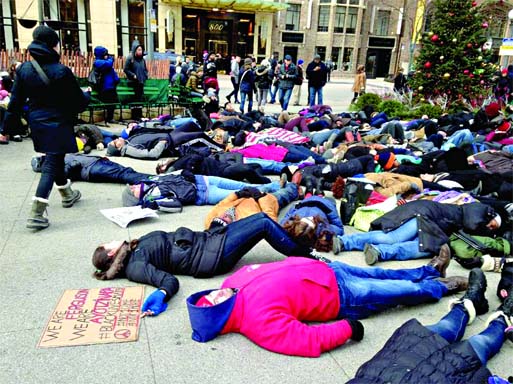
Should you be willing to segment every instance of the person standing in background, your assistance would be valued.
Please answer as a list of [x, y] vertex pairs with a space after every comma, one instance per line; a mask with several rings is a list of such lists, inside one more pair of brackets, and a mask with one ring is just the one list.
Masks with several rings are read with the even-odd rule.
[[297, 77], [293, 88], [292, 99], [292, 105], [297, 106], [301, 105], [300, 98], [301, 100], [301, 89], [304, 78], [303, 69], [304, 60], [300, 59], [299, 59], [297, 63]]
[[280, 98], [280, 103], [283, 111], [287, 110], [289, 102], [297, 75], [296, 66], [292, 62], [292, 58], [289, 54], [284, 57], [284, 63], [279, 66], [279, 71], [278, 76], [280, 83], [279, 82]]
[[108, 53], [108, 51], [105, 47], [97, 46], [94, 50], [95, 60], [93, 64], [94, 68], [100, 75], [100, 84], [98, 84], [98, 99], [109, 105], [106, 108], [107, 113], [106, 118], [106, 122], [108, 123], [113, 121], [115, 106], [118, 102], [118, 98], [116, 88], [119, 82], [119, 78], [113, 67], [114, 61], [114, 57]]
[[231, 96], [235, 96], [235, 103], [239, 103], [238, 97], [239, 89], [239, 73], [240, 69], [239, 64], [241, 59], [240, 56], [236, 56], [231, 60], [230, 73], [230, 79], [233, 87], [233, 91], [229, 93], [226, 97], [229, 103], [230, 101], [231, 103]]
[[[148, 77], [148, 72], [144, 56], [144, 51], [142, 46], [137, 39], [133, 41], [132, 48], [132, 53], [127, 57], [124, 68], [124, 73], [126, 74], [128, 81], [128, 85], [134, 89], [134, 95], [133, 102], [142, 102], [144, 94], [144, 84]], [[131, 116], [132, 120], [140, 120], [142, 117], [142, 107], [136, 107], [131, 109]]]
[[322, 90], [326, 83], [328, 70], [325, 64], [321, 60], [320, 55], [316, 54], [314, 57], [312, 62], [308, 64], [306, 71], [308, 80], [309, 94], [309, 107], [315, 105], [316, 94], [317, 96], [317, 105], [323, 105], [323, 94]]
[[360, 64], [357, 68], [357, 72], [355, 77], [354, 82], [352, 89], [354, 96], [351, 102], [351, 104], [355, 103], [358, 97], [365, 92], [366, 84], [366, 78], [365, 69], [364, 65]]
[[274, 76], [270, 67], [270, 63], [267, 59], [263, 59], [260, 66], [256, 69], [256, 79], [255, 81], [257, 85], [258, 95], [258, 106], [261, 113], [267, 102], [267, 98], [268, 92], [271, 86]]

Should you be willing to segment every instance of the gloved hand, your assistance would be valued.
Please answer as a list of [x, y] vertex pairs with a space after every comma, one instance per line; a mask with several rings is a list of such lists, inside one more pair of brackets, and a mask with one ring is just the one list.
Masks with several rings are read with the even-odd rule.
[[363, 324], [359, 321], [357, 320], [347, 319], [347, 321], [351, 327], [352, 331], [352, 334], [351, 339], [355, 341], [360, 341], [363, 339], [364, 335], [364, 329]]
[[96, 149], [100, 151], [104, 149], [105, 148], [103, 142], [102, 144], [101, 142], [97, 144]]
[[167, 309], [168, 304], [164, 301], [166, 294], [161, 290], [156, 290], [146, 299], [142, 307], [142, 312], [150, 316], [156, 316], [163, 312]]
[[236, 194], [238, 198], [253, 198], [257, 199], [261, 197], [262, 196], [262, 192], [261, 192], [255, 187], [245, 187], [240, 190], [234, 193]]

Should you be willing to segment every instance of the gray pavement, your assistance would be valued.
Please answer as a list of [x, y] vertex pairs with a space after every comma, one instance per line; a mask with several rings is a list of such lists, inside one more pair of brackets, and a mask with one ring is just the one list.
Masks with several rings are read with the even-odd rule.
[[[395, 329], [413, 316], [425, 324], [435, 323], [447, 310], [450, 296], [437, 303], [390, 310], [363, 321], [366, 336], [361, 343], [350, 342], [316, 359], [285, 356], [263, 350], [241, 335], [235, 334], [226, 335], [204, 344], [193, 342], [184, 299], [193, 292], [219, 286], [225, 276], [208, 279], [196, 279], [180, 276], [181, 289], [170, 302], [168, 310], [156, 318], [143, 318], [139, 340], [133, 343], [111, 344], [48, 349], [37, 349], [36, 345], [44, 326], [64, 289], [137, 285], [126, 280], [98, 281], [92, 278], [91, 254], [99, 243], [116, 239], [136, 238], [152, 230], [174, 230], [182, 225], [197, 230], [203, 229], [203, 219], [210, 207], [185, 207], [183, 214], [160, 214], [160, 218], [131, 224], [128, 229], [122, 229], [101, 216], [99, 209], [121, 206], [121, 185], [74, 183], [82, 193], [83, 199], [71, 209], [61, 208], [58, 193], [54, 190], [50, 199], [49, 214], [52, 226], [42, 232], [32, 232], [25, 228], [25, 221], [39, 177], [30, 169], [30, 159], [33, 154], [32, 143], [27, 139], [22, 142], [0, 147], [0, 208], [0, 255], [1, 261], [0, 284], [1, 299], [0, 325], [0, 384], [21, 383], [194, 383], [342, 383], [352, 377], [360, 365], [376, 353]], [[326, 102], [341, 110], [350, 100], [350, 86], [338, 78], [326, 87]], [[507, 342], [500, 354], [490, 361], [489, 367], [496, 373], [507, 377], [513, 373], [511, 366], [512, 343]], [[279, 260], [283, 257], [262, 242], [242, 260], [239, 265]], [[143, 172], [153, 172], [156, 162], [121, 158], [115, 160]], [[331, 258], [355, 265], [365, 265], [361, 252], [348, 252]], [[488, 298], [493, 309], [499, 304], [494, 291], [500, 275], [490, 273]], [[414, 267], [424, 264], [426, 260], [391, 262], [378, 265], [389, 268]], [[466, 337], [481, 331], [485, 327], [486, 314], [467, 327]], [[452, 262], [447, 274], [467, 275], [467, 271]], [[147, 286], [146, 295], [155, 289]]]

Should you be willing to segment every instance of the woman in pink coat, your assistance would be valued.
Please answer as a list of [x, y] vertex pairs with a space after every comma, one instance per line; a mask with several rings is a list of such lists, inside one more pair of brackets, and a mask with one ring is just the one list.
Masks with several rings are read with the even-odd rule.
[[[413, 305], [430, 301], [436, 301], [446, 294], [466, 289], [469, 280], [460, 277], [444, 278], [443, 274], [450, 260], [450, 252], [434, 257], [428, 265], [416, 269], [390, 270], [375, 268], [360, 268], [338, 262], [326, 263], [297, 257], [278, 262], [245, 266], [230, 277], [226, 279], [219, 290], [207, 290], [191, 295], [187, 300], [193, 340], [204, 343], [222, 334], [233, 332], [241, 333], [260, 346], [273, 352], [308, 357], [318, 357], [323, 352], [336, 348], [350, 339], [358, 341], [363, 338], [363, 325], [357, 320], [382, 310], [400, 305]], [[328, 324], [309, 325], [305, 322], [325, 322], [338, 320]]]

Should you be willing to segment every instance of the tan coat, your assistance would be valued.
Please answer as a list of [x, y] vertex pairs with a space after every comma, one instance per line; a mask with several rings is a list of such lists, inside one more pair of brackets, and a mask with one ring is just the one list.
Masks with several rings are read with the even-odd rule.
[[420, 178], [393, 173], [384, 172], [382, 173], [366, 173], [365, 177], [373, 181], [378, 184], [374, 189], [377, 192], [387, 197], [393, 196], [393, 195], [405, 193], [411, 189], [411, 183], [416, 184], [419, 191], [423, 191], [423, 186], [422, 181]]
[[355, 77], [354, 82], [352, 89], [353, 92], [357, 93], [361, 93], [363, 87], [364, 90], [366, 87], [366, 76], [365, 72], [360, 72], [362, 73], [357, 73]]
[[207, 215], [205, 222], [205, 227], [207, 230], [210, 226], [212, 221], [215, 217], [220, 217], [230, 208], [235, 207], [235, 221], [242, 219], [261, 212], [266, 213], [272, 220], [277, 221], [277, 217], [279, 209], [278, 201], [276, 197], [269, 193], [257, 200], [250, 198], [237, 198], [236, 193], [232, 193], [215, 206], [212, 209]]

